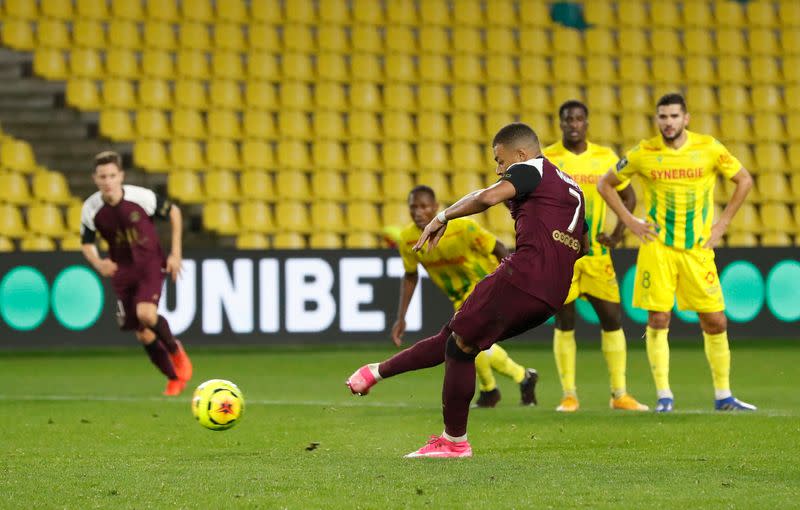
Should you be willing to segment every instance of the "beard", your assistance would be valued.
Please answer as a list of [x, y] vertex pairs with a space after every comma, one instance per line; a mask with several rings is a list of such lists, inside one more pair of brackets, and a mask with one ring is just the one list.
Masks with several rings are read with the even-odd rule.
[[661, 132], [662, 136], [666, 141], [671, 142], [675, 140], [679, 137], [680, 137], [684, 130], [683, 128], [678, 128], [672, 136], [668, 136], [663, 130]]

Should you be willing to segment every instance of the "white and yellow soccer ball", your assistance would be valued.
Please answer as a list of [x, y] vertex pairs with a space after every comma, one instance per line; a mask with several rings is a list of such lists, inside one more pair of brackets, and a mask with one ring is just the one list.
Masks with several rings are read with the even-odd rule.
[[240, 421], [244, 411], [244, 399], [241, 391], [234, 383], [221, 379], [213, 379], [202, 383], [195, 390], [192, 398], [191, 407], [193, 415], [202, 426], [208, 429], [217, 431], [226, 430], [234, 426]]

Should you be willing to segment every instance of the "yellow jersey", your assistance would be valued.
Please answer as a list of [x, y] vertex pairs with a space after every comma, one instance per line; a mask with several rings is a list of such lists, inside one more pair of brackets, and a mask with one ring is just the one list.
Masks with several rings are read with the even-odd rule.
[[479, 281], [496, 269], [498, 261], [493, 252], [497, 241], [495, 237], [471, 218], [458, 218], [449, 221], [445, 233], [433, 250], [427, 252], [427, 245], [417, 252], [411, 251], [422, 232], [414, 223], [409, 224], [401, 231], [398, 245], [406, 273], [417, 273], [417, 264], [422, 264], [434, 284], [443, 291], [454, 304], [459, 305], [463, 302]]
[[[589, 227], [590, 243], [588, 255], [604, 255], [608, 254], [608, 248], [596, 241], [597, 235], [603, 231], [607, 212], [607, 204], [597, 191], [596, 185], [600, 177], [616, 165], [618, 158], [615, 152], [611, 148], [587, 142], [587, 150], [580, 154], [576, 154], [564, 147], [563, 143], [560, 141], [545, 148], [543, 153], [550, 161], [576, 181], [583, 191], [585, 203], [585, 219]], [[616, 189], [622, 189], [630, 185], [628, 181], [621, 185]]]
[[690, 249], [708, 239], [714, 217], [713, 196], [716, 177], [720, 174], [727, 178], [733, 177], [743, 166], [718, 140], [711, 136], [687, 131], [687, 140], [679, 149], [673, 149], [666, 146], [661, 135], [642, 141], [627, 152], [625, 156], [617, 165], [617, 175], [621, 181], [628, 182], [632, 176], [638, 174], [644, 183], [645, 207], [649, 221], [655, 224], [659, 240], [667, 246], [679, 249]]

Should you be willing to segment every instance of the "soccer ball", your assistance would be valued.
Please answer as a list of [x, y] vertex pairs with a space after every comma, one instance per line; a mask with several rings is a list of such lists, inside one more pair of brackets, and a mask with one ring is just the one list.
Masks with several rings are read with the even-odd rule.
[[230, 381], [219, 379], [212, 379], [199, 385], [194, 392], [191, 403], [192, 414], [203, 427], [217, 431], [226, 430], [237, 424], [241, 419], [244, 409], [244, 398], [238, 387]]

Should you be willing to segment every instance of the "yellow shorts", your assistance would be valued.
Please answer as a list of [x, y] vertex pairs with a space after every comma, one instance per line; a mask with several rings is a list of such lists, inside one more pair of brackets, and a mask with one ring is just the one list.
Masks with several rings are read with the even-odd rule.
[[572, 302], [581, 296], [588, 295], [607, 301], [615, 303], [620, 303], [620, 294], [614, 266], [610, 254], [605, 255], [585, 256], [577, 260], [574, 267], [574, 272], [569, 292], [565, 304]]
[[715, 263], [715, 255], [712, 249], [697, 247], [687, 250], [681, 250], [665, 246], [661, 241], [653, 241], [641, 245], [638, 252], [636, 275], [633, 296], [633, 305], [646, 310], [664, 312], [672, 310], [675, 298], [679, 309], [706, 313], [719, 312], [725, 309], [724, 300]]

